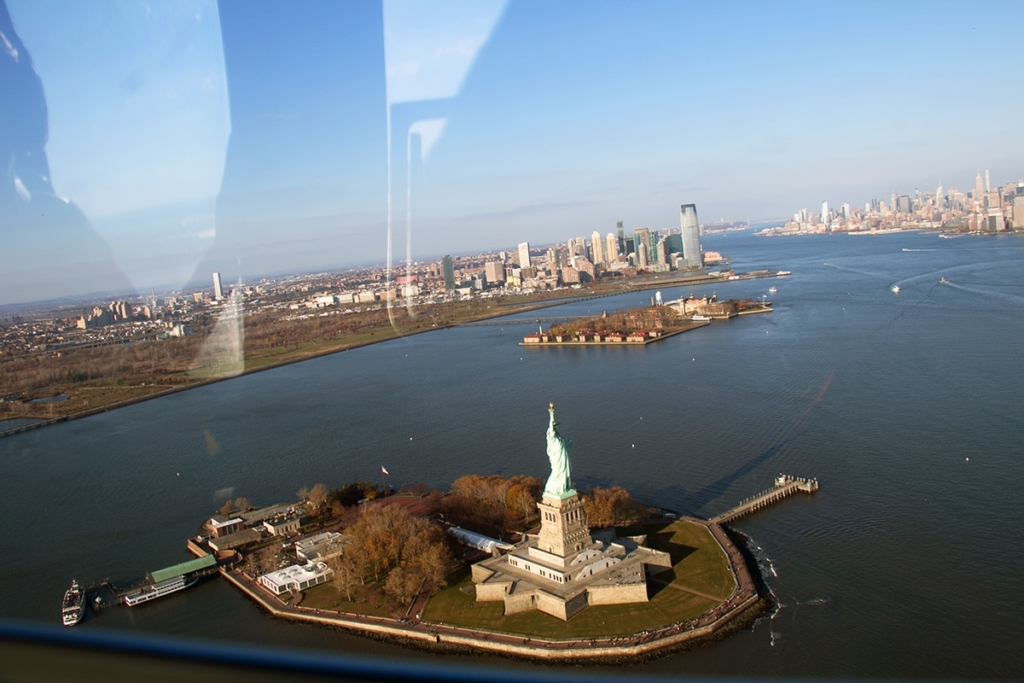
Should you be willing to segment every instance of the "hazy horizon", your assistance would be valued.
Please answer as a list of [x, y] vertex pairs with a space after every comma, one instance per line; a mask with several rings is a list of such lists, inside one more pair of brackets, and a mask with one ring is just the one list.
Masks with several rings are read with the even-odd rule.
[[[668, 2], [624, 6], [614, 3], [487, 1], [268, 4], [258, 13], [244, 3], [203, 0], [163, 5], [7, 0], [13, 25], [39, 75], [45, 97], [46, 151], [54, 194], [70, 202], [110, 252], [94, 257], [136, 290], [183, 287], [219, 269], [225, 280], [480, 251], [523, 242], [548, 243], [625, 227], [678, 228], [679, 204], [696, 203], [701, 223], [789, 215], [804, 207], [835, 206], [944, 187], [969, 190], [976, 172], [989, 170], [994, 186], [1018, 180], [1024, 149], [1014, 115], [1024, 95], [1005, 86], [1000, 65], [1015, 63], [1014, 46], [972, 26], [973, 4], [741, 5], [725, 9]], [[104, 289], [92, 275], [54, 279], [48, 249], [29, 246], [8, 265], [0, 303], [45, 299]], [[45, 246], [58, 239], [53, 212], [29, 226], [5, 216], [4, 229]], [[1016, 5], [996, 3], [984, 17], [1013, 14]]]

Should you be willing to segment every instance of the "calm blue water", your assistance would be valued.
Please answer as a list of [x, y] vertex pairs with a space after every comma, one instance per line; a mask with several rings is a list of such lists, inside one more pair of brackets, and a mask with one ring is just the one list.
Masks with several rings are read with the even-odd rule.
[[[523, 349], [516, 344], [529, 326], [479, 326], [420, 335], [256, 374], [0, 440], [0, 615], [55, 623], [60, 595], [71, 578], [133, 577], [187, 558], [182, 543], [228, 494], [266, 503], [287, 500], [303, 485], [377, 479], [383, 463], [396, 483], [418, 481], [441, 487], [467, 472], [546, 476], [544, 445], [548, 401], [555, 401], [563, 432], [573, 440], [574, 473], [580, 486], [621, 484], [642, 499], [682, 511], [709, 516], [770, 485], [778, 472], [819, 478], [822, 488], [735, 523], [751, 539], [782, 606], [773, 616], [723, 642], [644, 665], [650, 673], [904, 677], [1024, 678], [1019, 642], [1024, 638], [1024, 552], [1020, 545], [1024, 475], [1024, 240], [1018, 237], [941, 239], [935, 235], [823, 236], [766, 239], [735, 233], [705, 239], [705, 246], [731, 256], [737, 270], [788, 269], [792, 277], [662, 291], [664, 299], [716, 290], [720, 297], [759, 298], [774, 283], [775, 312], [712, 325], [644, 348]], [[271, 620], [219, 580], [139, 610], [113, 610], [82, 625], [395, 657], [439, 658], [335, 632]], [[590, 314], [648, 303], [651, 291], [562, 306], [557, 313]], [[466, 656], [455, 663], [509, 662]]]

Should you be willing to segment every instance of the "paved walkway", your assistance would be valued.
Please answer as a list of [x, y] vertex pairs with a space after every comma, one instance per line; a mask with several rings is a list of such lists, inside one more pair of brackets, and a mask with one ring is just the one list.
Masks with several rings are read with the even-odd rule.
[[677, 590], [689, 593], [712, 601], [717, 603], [724, 602], [723, 598], [700, 592], [690, 588], [676, 584], [667, 580], [654, 577], [649, 577], [649, 581], [655, 582]]

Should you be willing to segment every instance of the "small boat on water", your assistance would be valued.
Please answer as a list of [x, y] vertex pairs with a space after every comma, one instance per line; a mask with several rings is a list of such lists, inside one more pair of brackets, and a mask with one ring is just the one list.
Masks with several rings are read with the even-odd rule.
[[891, 292], [899, 294], [898, 293], [900, 292], [900, 287], [895, 284], [890, 287]]
[[64, 626], [73, 626], [80, 622], [84, 615], [86, 603], [85, 596], [85, 591], [79, 585], [76, 580], [72, 580], [70, 588], [65, 592], [62, 605], [62, 621]]
[[768, 291], [769, 293], [773, 294], [777, 293], [777, 289], [775, 286], [771, 286]]
[[940, 283], [943, 284], [948, 284], [948, 282], [945, 277], [943, 277], [940, 279]]

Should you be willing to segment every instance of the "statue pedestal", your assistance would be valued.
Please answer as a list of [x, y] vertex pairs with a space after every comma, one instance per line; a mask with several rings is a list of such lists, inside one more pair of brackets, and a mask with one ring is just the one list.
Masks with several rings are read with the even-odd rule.
[[545, 495], [542, 501], [537, 505], [541, 515], [541, 530], [538, 538], [537, 549], [563, 559], [580, 551], [592, 543], [582, 502], [576, 492], [572, 490], [571, 495], [561, 498]]

